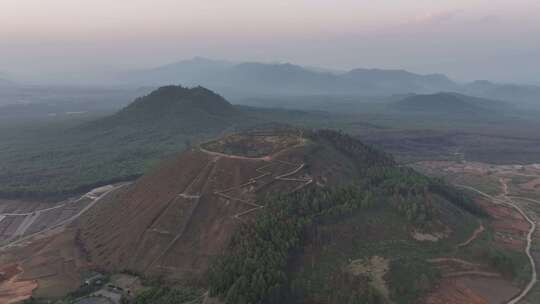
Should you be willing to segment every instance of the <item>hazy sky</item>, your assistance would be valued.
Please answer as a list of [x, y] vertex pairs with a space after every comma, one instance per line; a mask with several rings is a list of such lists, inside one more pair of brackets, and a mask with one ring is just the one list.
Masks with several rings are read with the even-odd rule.
[[0, 0], [0, 71], [16, 75], [40, 75], [107, 70], [126, 69], [154, 66], [197, 56], [234, 60], [285, 62], [347, 69], [357, 67], [404, 68], [417, 72], [438, 72], [445, 73], [459, 80], [484, 79], [538, 83], [540, 78], [540, 1], [535, 0], [244, 0]]

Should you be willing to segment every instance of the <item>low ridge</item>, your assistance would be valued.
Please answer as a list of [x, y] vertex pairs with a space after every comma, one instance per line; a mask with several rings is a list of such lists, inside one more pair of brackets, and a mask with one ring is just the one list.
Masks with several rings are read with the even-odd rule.
[[441, 92], [436, 94], [418, 95], [412, 95], [400, 100], [393, 104], [394, 107], [401, 110], [406, 111], [447, 114], [465, 114], [470, 115], [487, 114], [492, 113], [507, 106], [502, 102], [454, 93]]

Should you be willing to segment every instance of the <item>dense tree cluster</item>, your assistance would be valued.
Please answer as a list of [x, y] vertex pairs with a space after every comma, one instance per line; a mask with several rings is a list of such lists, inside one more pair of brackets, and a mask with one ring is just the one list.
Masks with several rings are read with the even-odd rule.
[[356, 209], [369, 207], [371, 202], [369, 195], [353, 187], [336, 189], [310, 189], [292, 194], [275, 196], [267, 199], [265, 211], [260, 213], [254, 224], [245, 226], [234, 236], [228, 253], [217, 260], [209, 272], [210, 294], [222, 297], [228, 304], [257, 303], [283, 303], [288, 290], [288, 278], [286, 272], [287, 264], [292, 253], [300, 248], [305, 230], [317, 221], [326, 216], [333, 217], [349, 214]]
[[511, 278], [515, 276], [518, 268], [516, 261], [515, 262], [516, 257], [511, 254], [508, 250], [496, 249], [491, 249], [484, 252], [484, 257], [487, 261], [490, 266], [494, 268], [498, 271], [506, 276], [511, 277]]
[[186, 287], [181, 287], [153, 286], [143, 291], [137, 295], [131, 303], [136, 304], [179, 304], [184, 303], [197, 304], [202, 303], [203, 298], [203, 294], [200, 290]]
[[319, 142], [322, 141], [327, 141], [338, 150], [348, 156], [354, 161], [357, 168], [360, 172], [373, 167], [378, 167], [395, 166], [396, 164], [391, 156], [372, 147], [372, 146], [364, 144], [360, 141], [342, 132], [324, 129], [322, 130], [318, 130], [306, 132], [305, 136]]
[[[351, 215], [358, 210], [369, 208], [380, 202], [404, 217], [412, 224], [420, 227], [429, 225], [436, 217], [437, 210], [434, 203], [434, 197], [438, 195], [467, 210], [476, 214], [480, 212], [467, 198], [439, 181], [434, 181], [409, 168], [398, 166], [390, 156], [383, 154], [345, 134], [333, 131], [308, 131], [306, 136], [316, 142], [330, 142], [334, 147], [354, 160], [359, 178], [352, 186], [341, 188], [310, 188], [299, 192], [268, 197], [266, 201], [266, 207], [257, 217], [254, 223], [244, 226], [233, 238], [227, 252], [216, 260], [209, 272], [210, 295], [221, 297], [227, 304], [260, 303], [285, 303], [302, 292], [302, 283], [290, 282], [287, 270], [291, 258], [304, 244], [307, 231], [315, 225], [339, 220]], [[407, 288], [396, 289], [391, 292], [398, 298], [411, 299], [427, 289], [433, 277], [429, 273], [407, 283]], [[348, 294], [336, 301], [354, 303], [382, 303], [381, 297], [367, 285], [360, 293]], [[425, 273], [423, 266], [414, 261], [401, 264], [392, 264], [395, 269], [394, 278], [404, 275], [416, 266], [419, 273]]]
[[479, 205], [473, 202], [464, 192], [458, 191], [453, 187], [447, 184], [444, 180], [440, 179], [433, 179], [430, 184], [430, 191], [431, 191], [440, 195], [457, 206], [475, 215], [483, 217], [489, 216], [488, 215], [485, 210]]
[[403, 259], [396, 259], [391, 261], [390, 270], [386, 277], [389, 282], [391, 297], [399, 304], [414, 303], [418, 296], [432, 288], [434, 282], [436, 282], [440, 274], [436, 269], [432, 267], [423, 259], [411, 258], [407, 258]]

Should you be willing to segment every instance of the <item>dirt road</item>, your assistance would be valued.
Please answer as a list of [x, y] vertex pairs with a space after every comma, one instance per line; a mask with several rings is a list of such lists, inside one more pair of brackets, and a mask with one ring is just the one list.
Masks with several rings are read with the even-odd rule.
[[465, 247], [467, 246], [475, 240], [485, 229], [482, 222], [481, 223], [480, 221], [479, 226], [467, 240], [457, 245], [458, 248]]
[[526, 213], [514, 202], [509, 198], [508, 184], [505, 180], [501, 178], [500, 181], [502, 185], [503, 191], [502, 197], [507, 201], [509, 205], [513, 206], [515, 210], [516, 210], [528, 221], [531, 226], [529, 231], [527, 235], [527, 244], [525, 252], [530, 262], [531, 266], [531, 280], [518, 296], [511, 300], [506, 304], [515, 304], [522, 300], [530, 291], [534, 286], [537, 282], [537, 278], [536, 265], [535, 261], [531, 253], [532, 239], [533, 234], [536, 230], [536, 223], [528, 217]]
[[531, 277], [529, 282], [526, 286], [521, 292], [521, 293], [509, 301], [505, 304], [516, 304], [520, 302], [531, 290], [537, 282], [537, 277], [536, 264], [531, 252], [532, 241], [532, 237], [536, 229], [536, 223], [530, 219], [527, 215], [515, 202], [510, 199], [508, 191], [508, 186], [506, 182], [502, 179], [500, 179], [502, 186], [503, 192], [501, 195], [502, 199], [499, 199], [485, 193], [473, 187], [462, 185], [455, 185], [457, 186], [471, 190], [476, 192], [480, 194], [485, 197], [489, 198], [493, 203], [498, 204], [503, 204], [511, 207], [521, 214], [526, 221], [530, 224], [530, 228], [527, 235], [527, 244], [525, 249], [525, 253], [529, 260], [531, 267]]

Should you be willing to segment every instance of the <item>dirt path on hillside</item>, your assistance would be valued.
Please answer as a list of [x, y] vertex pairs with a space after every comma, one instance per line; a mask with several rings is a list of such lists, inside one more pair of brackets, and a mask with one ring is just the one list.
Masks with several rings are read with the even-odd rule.
[[[264, 205], [259, 204], [256, 200], [249, 201], [238, 197], [234, 197], [227, 194], [229, 192], [240, 189], [253, 184], [258, 180], [267, 176], [270, 176], [274, 173], [271, 171], [267, 171], [267, 168], [273, 166], [272, 162], [268, 161], [268, 163], [263, 166], [255, 170], [261, 174], [238, 186], [214, 192], [215, 195], [233, 201], [237, 201], [253, 207], [245, 211], [238, 213], [233, 216], [236, 219], [240, 220], [240, 217], [258, 210], [264, 208]], [[285, 173], [274, 177], [273, 179], [277, 181], [293, 182], [297, 182], [301, 183], [298, 187], [294, 188], [291, 192], [297, 191], [313, 182], [313, 178], [291, 178], [289, 177], [301, 171], [305, 167], [305, 163], [298, 164], [277, 160], [273, 161], [287, 165], [294, 166], [294, 169]]]
[[540, 201], [538, 200], [533, 199], [525, 197], [513, 196], [509, 195], [508, 197], [514, 198], [527, 201], [532, 202], [539, 204], [540, 204]]
[[457, 186], [471, 190], [480, 194], [485, 197], [489, 198], [492, 202], [499, 205], [503, 204], [511, 207], [521, 214], [526, 221], [530, 224], [530, 228], [527, 235], [527, 244], [525, 249], [525, 253], [529, 260], [531, 267], [531, 278], [529, 282], [523, 290], [515, 297], [505, 304], [516, 304], [519, 302], [527, 295], [537, 282], [537, 277], [536, 264], [531, 252], [532, 240], [532, 236], [536, 229], [536, 223], [530, 219], [524, 211], [514, 202], [509, 198], [508, 186], [506, 181], [502, 177], [499, 181], [501, 182], [502, 190], [501, 199], [496, 198], [481, 191], [473, 187], [462, 185], [455, 185]]
[[62, 203], [64, 204], [56, 205], [58, 206], [43, 209], [25, 213], [4, 213], [0, 214], [0, 217], [15, 216], [28, 216], [33, 215], [37, 213], [41, 213], [57, 209], [62, 207], [66, 205], [66, 203]]
[[8, 267], [8, 269], [4, 268], [5, 274], [8, 278], [0, 283], [0, 303], [10, 304], [13, 303], [19, 303], [19, 302], [29, 298], [33, 290], [37, 287], [37, 283], [33, 280], [18, 281], [20, 277], [23, 272], [19, 265], [13, 265]]
[[251, 160], [258, 160], [269, 161], [272, 157], [269, 155], [262, 157], [250, 157], [235, 155], [222, 153], [218, 152], [210, 151], [201, 147], [199, 147], [200, 151], [213, 156], [230, 158], [232, 159]]
[[482, 222], [479, 222], [479, 226], [467, 240], [457, 245], [458, 248], [466, 247], [467, 246], [475, 240], [485, 229]]
[[247, 210], [236, 214], [233, 217], [238, 220], [242, 220], [240, 217], [264, 208], [264, 205], [260, 205], [257, 201], [248, 201], [238, 197], [233, 197], [227, 194], [228, 192], [240, 189], [253, 184], [260, 179], [273, 174], [272, 170], [267, 172], [267, 168], [272, 166], [274, 161], [275, 162], [296, 167], [293, 170], [277, 176], [273, 178], [276, 180], [290, 182], [298, 182], [302, 183], [290, 192], [295, 192], [314, 182], [312, 177], [304, 178], [291, 178], [291, 176], [301, 171], [305, 167], [305, 163], [295, 163], [274, 159], [275, 156], [300, 145], [296, 145], [277, 152], [272, 155], [267, 155], [263, 157], [248, 157], [228, 154], [210, 151], [199, 146], [200, 151], [201, 151], [212, 156], [235, 159], [265, 161], [267, 164], [255, 170], [262, 175], [257, 176], [238, 186], [214, 192], [215, 195], [233, 201], [237, 201], [253, 207], [253, 208]]

